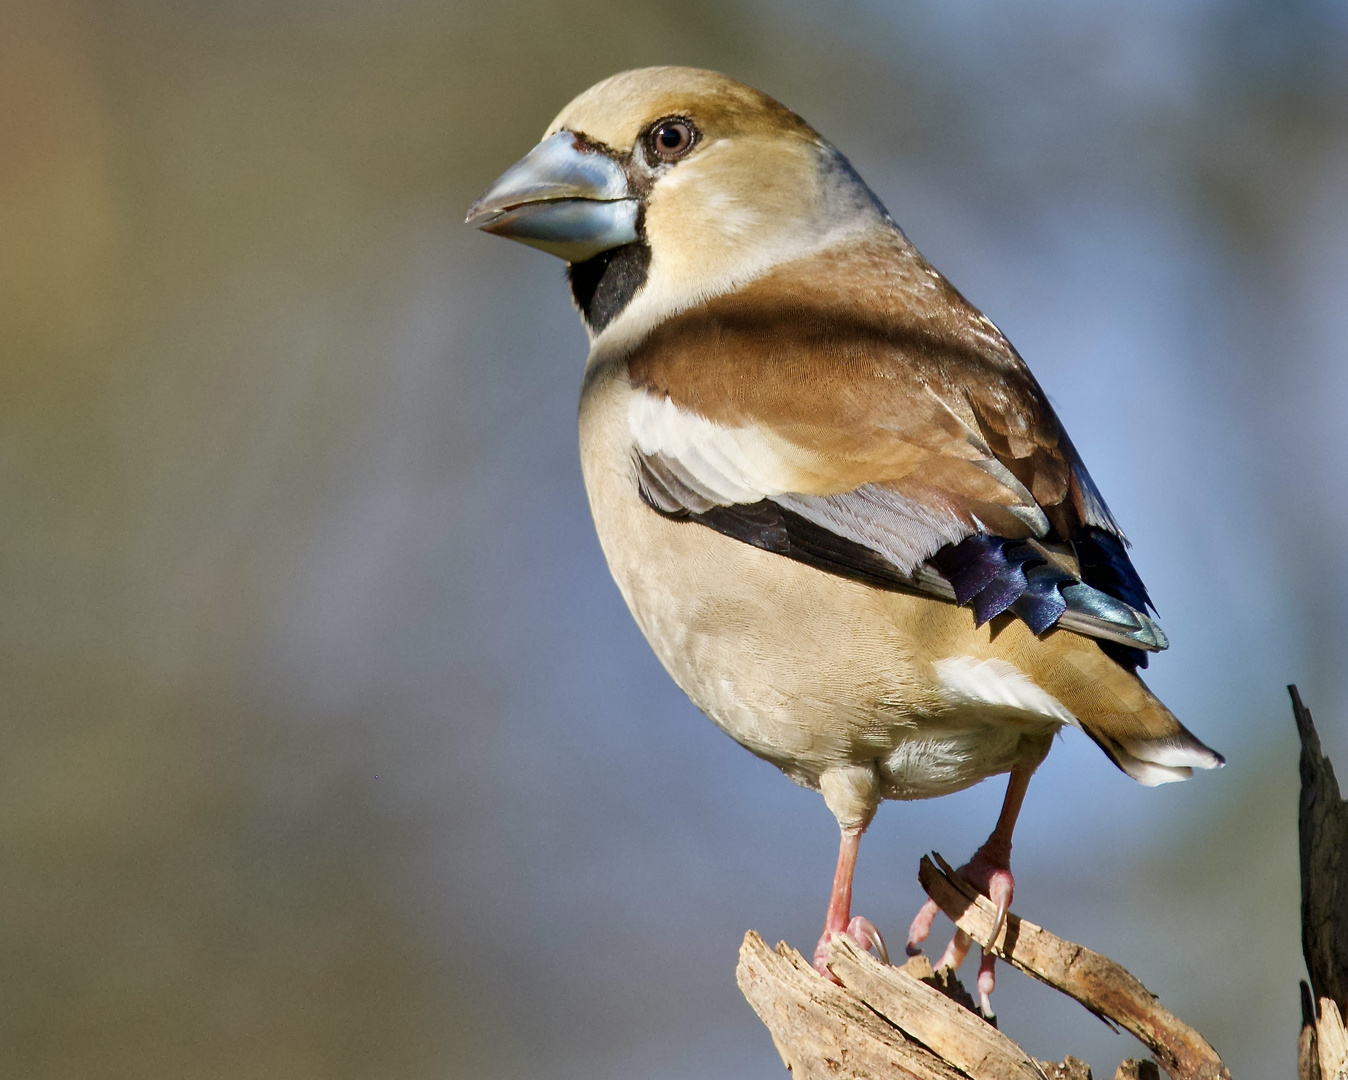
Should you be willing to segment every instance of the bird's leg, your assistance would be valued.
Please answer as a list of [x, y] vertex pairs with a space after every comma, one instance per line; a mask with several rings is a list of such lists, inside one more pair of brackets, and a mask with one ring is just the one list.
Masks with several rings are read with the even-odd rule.
[[850, 917], [853, 876], [863, 828], [842, 828], [838, 859], [823, 930], [814, 954], [814, 966], [823, 975], [831, 977], [827, 969], [828, 947], [833, 934], [841, 932], [846, 933], [866, 949], [874, 948], [883, 962], [888, 963], [888, 954], [878, 929], [867, 919], [861, 916]]
[[972, 858], [958, 873], [991, 899], [997, 906], [997, 913], [988, 944], [995, 940], [1001, 930], [1014, 893], [1014, 881], [1010, 868], [1013, 831], [1020, 812], [1033, 770], [1016, 769], [1011, 772], [1002, 809], [993, 832]]
[[[989, 941], [982, 944], [982, 956], [978, 979], [980, 1006], [985, 1017], [993, 1017], [990, 996], [995, 987], [994, 957], [989, 948], [1001, 930], [1014, 893], [1014, 880], [1010, 867], [1012, 835], [1030, 780], [1038, 761], [1031, 766], [1011, 770], [1004, 803], [994, 830], [972, 858], [956, 872], [997, 905], [997, 914]], [[908, 951], [911, 956], [928, 936], [939, 907], [933, 900], [927, 900], [912, 923], [908, 937]], [[957, 929], [936, 967], [957, 969], [963, 961], [972, 943], [968, 935]]]

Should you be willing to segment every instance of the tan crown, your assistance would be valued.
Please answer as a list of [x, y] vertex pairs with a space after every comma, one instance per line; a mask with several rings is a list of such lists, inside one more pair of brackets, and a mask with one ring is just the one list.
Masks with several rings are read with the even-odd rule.
[[802, 119], [769, 96], [720, 73], [704, 69], [666, 66], [622, 71], [596, 84], [569, 103], [549, 126], [546, 135], [562, 129], [581, 131], [619, 152], [631, 149], [641, 132], [654, 120], [671, 115], [686, 116], [704, 129], [723, 137], [755, 131], [792, 132], [808, 140], [819, 141], [819, 136]]
[[[652, 180], [645, 199], [644, 229], [653, 256], [645, 294], [610, 328], [620, 336], [644, 329], [675, 312], [736, 287], [779, 264], [811, 252], [859, 229], [887, 225], [882, 208], [839, 153], [801, 118], [765, 94], [718, 73], [693, 68], [657, 67], [618, 73], [584, 92], [563, 110], [547, 131], [570, 130], [602, 145]], [[653, 169], [638, 144], [656, 121], [666, 117], [686, 118], [697, 128], [700, 138], [686, 159]]]

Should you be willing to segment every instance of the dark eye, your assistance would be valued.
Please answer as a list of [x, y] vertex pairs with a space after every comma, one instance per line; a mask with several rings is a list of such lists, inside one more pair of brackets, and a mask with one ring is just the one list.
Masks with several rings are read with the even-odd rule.
[[682, 119], [666, 119], [657, 123], [651, 131], [650, 146], [655, 157], [663, 161], [673, 161], [685, 155], [692, 147], [696, 138], [696, 131], [690, 122]]

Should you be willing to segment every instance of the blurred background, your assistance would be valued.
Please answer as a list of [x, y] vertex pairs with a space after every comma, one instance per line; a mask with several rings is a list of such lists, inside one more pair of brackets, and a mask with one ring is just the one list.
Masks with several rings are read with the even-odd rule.
[[[1292, 1076], [1299, 1015], [1296, 746], [1284, 684], [1298, 681], [1340, 770], [1348, 770], [1348, 487], [1341, 463], [1348, 402], [1348, 5], [1327, 0], [930, 2], [263, 0], [0, 0], [0, 1060], [14, 1077], [783, 1077], [768, 1036], [734, 987], [735, 950], [747, 927], [807, 949], [818, 935], [836, 848], [836, 826], [820, 801], [725, 739], [675, 690], [628, 617], [593, 538], [576, 459], [575, 408], [586, 343], [556, 260], [463, 227], [464, 209], [577, 92], [618, 69], [669, 62], [716, 67], [774, 94], [846, 152], [924, 253], [1015, 342], [1051, 395], [1134, 548], [1173, 644], [1147, 678], [1195, 732], [1229, 756], [1228, 769], [1161, 790], [1136, 787], [1078, 733], [1066, 732], [1031, 789], [1016, 842], [1019, 912], [1123, 962], [1216, 1045], [1238, 1077]], [[992, 828], [1002, 783], [933, 802], [885, 806], [863, 845], [856, 904], [898, 942], [921, 899], [916, 861], [931, 848], [960, 863]], [[1086, 1055], [1104, 1075], [1139, 1048], [1066, 1000], [1003, 968], [997, 997], [1003, 1028], [1040, 1056]]]

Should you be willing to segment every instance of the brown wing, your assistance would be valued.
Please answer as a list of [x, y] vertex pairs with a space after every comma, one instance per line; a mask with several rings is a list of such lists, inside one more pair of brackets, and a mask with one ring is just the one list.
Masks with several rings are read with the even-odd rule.
[[681, 314], [657, 328], [627, 361], [634, 386], [724, 430], [759, 432], [791, 466], [792, 491], [826, 497], [874, 484], [980, 533], [1068, 540], [1090, 525], [1119, 532], [1038, 384], [1002, 334], [929, 266], [910, 246], [842, 248], [785, 266], [747, 286]]
[[[811, 551], [831, 535], [850, 554], [840, 560], [873, 576], [874, 555], [924, 590], [963, 602], [962, 579], [989, 588], [984, 570], [1012, 566], [978, 614], [1004, 609], [1037, 587], [1044, 603], [1024, 618], [1039, 631], [1066, 611], [1079, 630], [1153, 649], [1165, 639], [1145, 615], [1145, 589], [1103, 594], [1085, 584], [1074, 541], [1097, 534], [1107, 537], [1131, 575], [1114, 523], [1041, 389], [1005, 338], [897, 236], [891, 247], [849, 247], [790, 264], [738, 290], [682, 313], [659, 326], [626, 360], [634, 394], [630, 419], [645, 498], [663, 513], [692, 516], [750, 542], [755, 528], [776, 551], [794, 518], [811, 524]], [[964, 550], [952, 562], [948, 552], [968, 537], [993, 537], [998, 544]], [[1021, 567], [1040, 574], [1037, 585]]]

